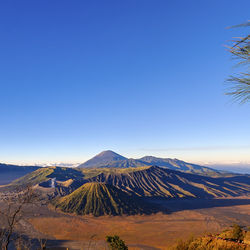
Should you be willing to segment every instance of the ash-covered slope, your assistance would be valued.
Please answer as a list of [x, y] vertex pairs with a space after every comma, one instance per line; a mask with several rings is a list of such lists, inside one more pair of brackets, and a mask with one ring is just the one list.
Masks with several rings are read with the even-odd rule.
[[107, 184], [93, 182], [91, 183], [87, 183], [82, 186], [76, 190], [72, 193], [55, 201], [54, 204], [56, 207], [65, 212], [71, 213], [75, 213], [79, 215], [93, 214], [94, 216], [109, 215], [119, 215], [128, 214], [126, 215], [136, 214], [151, 213], [157, 210], [147, 203], [143, 201], [138, 197], [129, 195], [123, 191], [111, 185]]
[[243, 195], [248, 193], [250, 193], [250, 176], [238, 176], [230, 178], [215, 178], [185, 173], [158, 167], [151, 167], [137, 171], [125, 173], [102, 173], [95, 177], [89, 179], [90, 182], [99, 182], [111, 184], [129, 193], [133, 193], [143, 197], [156, 197], [177, 198], [186, 197], [205, 198], [226, 197]]

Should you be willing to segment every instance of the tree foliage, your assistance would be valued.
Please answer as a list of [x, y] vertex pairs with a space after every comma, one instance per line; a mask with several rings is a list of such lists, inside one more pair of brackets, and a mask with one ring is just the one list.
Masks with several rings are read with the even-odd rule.
[[235, 224], [233, 225], [232, 238], [235, 240], [242, 241], [244, 237], [242, 228], [237, 224]]
[[[250, 101], [250, 74], [249, 70], [250, 66], [249, 67], [250, 59], [250, 35], [248, 35], [244, 37], [237, 38], [233, 41], [233, 45], [229, 47], [229, 51], [234, 56], [232, 57], [238, 60], [238, 65], [246, 67], [246, 72], [242, 72], [231, 76], [228, 80], [229, 83], [231, 83], [231, 87], [229, 92], [226, 94], [231, 95], [232, 95], [235, 100], [240, 102], [241, 103], [242, 103]], [[239, 25], [233, 27], [250, 27], [250, 21], [247, 21], [249, 22]]]
[[113, 250], [128, 250], [128, 248], [125, 243], [121, 238], [120, 240], [120, 237], [116, 235], [112, 236], [106, 236], [106, 240], [109, 245], [110, 249]]

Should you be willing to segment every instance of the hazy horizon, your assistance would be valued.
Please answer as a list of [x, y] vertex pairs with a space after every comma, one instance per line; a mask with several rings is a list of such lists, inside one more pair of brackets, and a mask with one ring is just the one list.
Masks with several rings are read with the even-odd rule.
[[[176, 159], [195, 164], [207, 166], [211, 167], [215, 167], [216, 169], [232, 171], [237, 171], [237, 167], [239, 170], [239, 172], [244, 172], [246, 169], [246, 173], [250, 173], [250, 162], [246, 162], [242, 161], [241, 162], [233, 161], [235, 162], [226, 161], [222, 162], [210, 161], [197, 161], [190, 159], [185, 159], [177, 157], [169, 157], [169, 155], [155, 152], [153, 153], [137, 155], [131, 156], [134, 154], [123, 154], [117, 151], [112, 150], [112, 151], [121, 155], [127, 158], [130, 158], [139, 159], [145, 156], [152, 156], [162, 158], [169, 158]], [[83, 158], [83, 157], [78, 159], [78, 161], [73, 159], [72, 160], [64, 161], [59, 160], [45, 161], [28, 161], [30, 160], [22, 161], [1, 161], [0, 163], [8, 164], [27, 165], [35, 165], [48, 166], [52, 165], [67, 166], [73, 166], [75, 167], [85, 162], [93, 157], [98, 154], [102, 152], [102, 151], [98, 152], [97, 152], [93, 155]], [[107, 150], [102, 150], [105, 151]]]

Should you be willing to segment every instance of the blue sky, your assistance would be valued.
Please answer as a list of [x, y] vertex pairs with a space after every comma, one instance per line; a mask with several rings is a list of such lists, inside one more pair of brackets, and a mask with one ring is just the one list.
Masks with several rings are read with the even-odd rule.
[[250, 1], [244, 0], [235, 1], [229, 0], [191, 1], [149, 0], [101, 0], [97, 1], [67, 0], [10, 1], [0, 2], [0, 45], [1, 49], [0, 66], [0, 162], [25, 163], [62, 161], [63, 162], [82, 162], [102, 150], [110, 149], [129, 157], [140, 157], [146, 155], [153, 155], [165, 157], [174, 157], [193, 162], [206, 163], [210, 162], [231, 163], [239, 162], [250, 163], [250, 104], [238, 105], [224, 94], [226, 87], [225, 80], [234, 70], [234, 62], [224, 46], [234, 37], [247, 34], [246, 28], [226, 29], [226, 27], [246, 22], [249, 18]]

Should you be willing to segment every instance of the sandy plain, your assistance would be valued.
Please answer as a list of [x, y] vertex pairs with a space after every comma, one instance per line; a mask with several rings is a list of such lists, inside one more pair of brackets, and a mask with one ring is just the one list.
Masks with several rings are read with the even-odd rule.
[[66, 215], [45, 207], [38, 210], [36, 214], [32, 216], [28, 216], [26, 221], [34, 231], [51, 240], [48, 244], [53, 245], [68, 247], [72, 249], [105, 249], [105, 236], [117, 234], [129, 244], [129, 249], [143, 249], [147, 250], [162, 249], [168, 249], [180, 239], [186, 239], [191, 235], [198, 236], [203, 235], [209, 232], [213, 233], [219, 232], [233, 224], [237, 223], [243, 226], [250, 226], [250, 197], [237, 197], [237, 198], [209, 200], [199, 200], [195, 199], [156, 201], [156, 202], [167, 207], [167, 213], [159, 213], [151, 215], [122, 216], [106, 216], [98, 217], [86, 216]]

